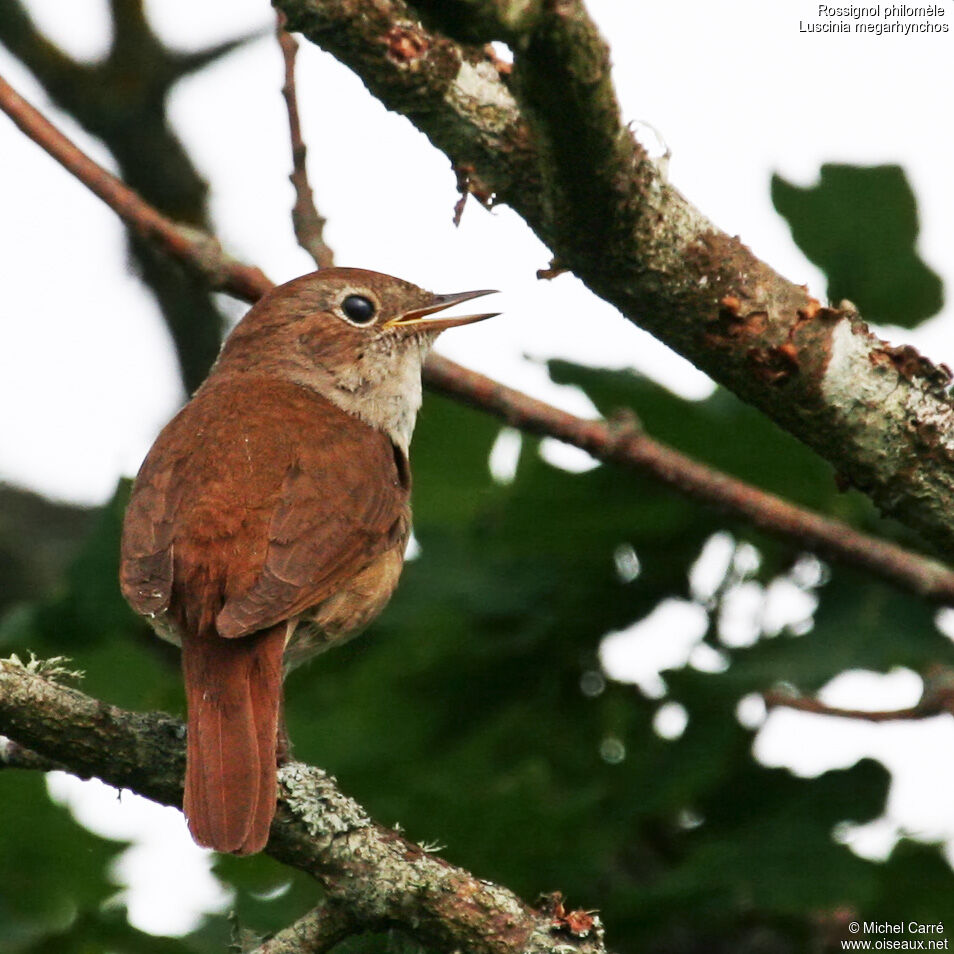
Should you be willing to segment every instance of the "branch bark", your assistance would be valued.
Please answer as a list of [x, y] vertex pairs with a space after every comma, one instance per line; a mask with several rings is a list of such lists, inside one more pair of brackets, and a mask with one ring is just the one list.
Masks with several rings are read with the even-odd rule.
[[[293, 762], [280, 769], [280, 805], [266, 851], [279, 861], [311, 874], [323, 887], [331, 903], [348, 912], [348, 930], [369, 930], [397, 924], [424, 943], [442, 949], [460, 949], [479, 954], [570, 954], [603, 954], [605, 950], [599, 919], [580, 911], [558, 916], [531, 908], [506, 888], [479, 879], [371, 820], [363, 808], [339, 790], [334, 779], [315, 767]], [[107, 704], [46, 678], [36, 666], [24, 666], [13, 660], [0, 660], [0, 732], [43, 758], [59, 763], [81, 778], [96, 777], [119, 788], [128, 788], [165, 805], [181, 806], [185, 727], [166, 715], [129, 712]], [[311, 933], [323, 936], [324, 928], [310, 924]], [[336, 929], [345, 930], [345, 922], [335, 921]]]
[[253, 950], [250, 954], [324, 954], [347, 937], [360, 932], [361, 928], [354, 920], [351, 915], [339, 906], [325, 903], [309, 912], [291, 925], [277, 933], [268, 940]]
[[[951, 376], [909, 348], [893, 348], [873, 335], [850, 305], [827, 308], [755, 257], [741, 241], [719, 231], [674, 188], [622, 124], [610, 84], [606, 48], [578, 0], [529, 3], [420, 2], [413, 7], [402, 0], [274, 0], [296, 29], [355, 71], [384, 104], [406, 116], [487, 194], [513, 207], [550, 248], [561, 266], [572, 269], [592, 290], [830, 460], [845, 479], [869, 495], [883, 512], [914, 528], [943, 553], [954, 550], [954, 404], [946, 388]], [[500, 39], [510, 42], [515, 54], [512, 83], [499, 74], [487, 50], [423, 27], [416, 10], [424, 10], [466, 41]]]

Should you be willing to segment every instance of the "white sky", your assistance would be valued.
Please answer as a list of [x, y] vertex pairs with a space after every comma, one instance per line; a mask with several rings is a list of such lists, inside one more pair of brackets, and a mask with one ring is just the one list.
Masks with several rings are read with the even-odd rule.
[[[626, 119], [652, 124], [672, 150], [669, 176], [705, 213], [787, 276], [824, 296], [822, 276], [800, 254], [769, 200], [769, 178], [774, 170], [803, 184], [813, 181], [822, 162], [901, 163], [920, 197], [922, 257], [954, 288], [954, 117], [954, 3], [941, 0], [951, 32], [935, 35], [827, 35], [800, 32], [800, 24], [818, 23], [817, 5], [804, 0], [658, 0], [646, 3], [590, 0], [589, 6], [611, 42], [621, 103]], [[64, 499], [93, 503], [107, 499], [121, 474], [133, 474], [155, 434], [181, 400], [172, 352], [153, 305], [123, 268], [123, 234], [112, 214], [0, 117], [0, 257], [6, 273], [0, 311], [0, 477]], [[581, 394], [550, 384], [534, 358], [558, 355], [586, 363], [639, 367], [689, 397], [707, 394], [708, 380], [568, 277], [538, 283], [533, 274], [550, 256], [507, 208], [489, 214], [471, 203], [458, 230], [450, 224], [456, 193], [448, 162], [404, 119], [385, 112], [351, 74], [305, 43], [299, 59], [299, 88], [312, 182], [338, 262], [390, 272], [440, 292], [497, 286], [504, 317], [442, 338], [443, 353], [580, 414], [593, 410]], [[212, 207], [220, 236], [235, 255], [260, 265], [279, 282], [311, 268], [293, 241], [287, 212], [292, 201], [279, 54], [272, 40], [264, 38], [176, 88], [171, 118], [212, 187]], [[930, 837], [954, 837], [954, 729], [949, 718], [927, 724], [877, 727], [778, 712], [758, 736], [761, 758], [810, 775], [875, 753], [896, 772], [888, 819], [865, 835], [859, 850], [882, 851], [898, 827]], [[167, 42], [191, 49], [273, 24], [267, 0], [153, 0], [147, 8]], [[105, 48], [106, 0], [31, 0], [31, 8], [53, 38], [76, 55], [94, 57]], [[824, 698], [835, 705], [911, 705], [920, 690], [916, 676], [901, 672], [890, 675], [848, 674], [827, 689]], [[169, 889], [132, 873], [134, 919], [148, 930], [186, 931], [193, 915]], [[950, 304], [942, 315], [917, 333], [884, 331], [893, 341], [912, 341], [935, 360], [953, 363]], [[684, 659], [693, 651], [694, 623], [683, 606], [660, 607], [656, 630], [679, 637]], [[638, 661], [631, 645], [618, 673], [639, 680], [676, 661], [641, 643]], [[0, 50], [0, 73], [50, 115], [53, 111], [29, 75]], [[116, 824], [115, 802], [84, 799], [84, 818], [99, 814], [98, 826]], [[68, 120], [54, 114], [56, 122], [103, 162], [109, 158]], [[666, 710], [659, 730], [676, 734], [679, 714]], [[184, 872], [191, 848], [183, 838], [175, 862]], [[753, 613], [765, 611], [763, 595], [755, 594]]]

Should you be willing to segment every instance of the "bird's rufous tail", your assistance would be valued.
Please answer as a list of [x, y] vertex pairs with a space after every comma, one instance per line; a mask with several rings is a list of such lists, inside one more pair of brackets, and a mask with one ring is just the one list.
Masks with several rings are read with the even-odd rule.
[[183, 809], [196, 842], [221, 852], [249, 854], [262, 850], [267, 841], [277, 798], [276, 748], [282, 695], [282, 659], [287, 625], [283, 623], [249, 636], [227, 639], [211, 631], [183, 638], [183, 665], [188, 707], [187, 763]]

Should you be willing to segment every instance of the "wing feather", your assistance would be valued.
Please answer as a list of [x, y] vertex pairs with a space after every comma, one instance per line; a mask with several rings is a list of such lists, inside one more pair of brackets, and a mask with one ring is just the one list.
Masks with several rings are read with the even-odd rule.
[[179, 630], [195, 630], [202, 620], [214, 619], [220, 636], [238, 637], [269, 627], [323, 601], [396, 542], [391, 528], [406, 518], [409, 493], [387, 436], [355, 419], [313, 391], [286, 381], [263, 378], [239, 381], [227, 380], [203, 388], [161, 434], [138, 476], [127, 512], [122, 549], [121, 582], [125, 596], [138, 612], [151, 617], [168, 617]]
[[241, 636], [294, 616], [319, 603], [395, 543], [391, 529], [407, 508], [407, 491], [401, 484], [388, 437], [354, 421], [347, 421], [348, 426], [330, 430], [322, 422], [310, 429], [309, 440], [298, 447], [299, 455], [288, 467], [268, 525], [266, 556], [260, 572], [248, 590], [229, 599], [217, 618], [217, 630], [224, 636]]
[[122, 591], [129, 604], [140, 614], [152, 618], [162, 616], [169, 608], [173, 584], [175, 516], [179, 496], [174, 481], [175, 466], [158, 469], [144, 465], [138, 477], [126, 511], [123, 530], [120, 581]]

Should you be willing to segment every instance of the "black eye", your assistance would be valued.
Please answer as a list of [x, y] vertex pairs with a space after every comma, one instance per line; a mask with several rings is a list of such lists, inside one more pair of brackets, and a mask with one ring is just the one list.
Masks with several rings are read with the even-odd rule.
[[372, 321], [376, 313], [376, 306], [369, 298], [359, 295], [349, 295], [343, 301], [341, 306], [344, 313], [350, 320], [357, 324], [366, 324]]

